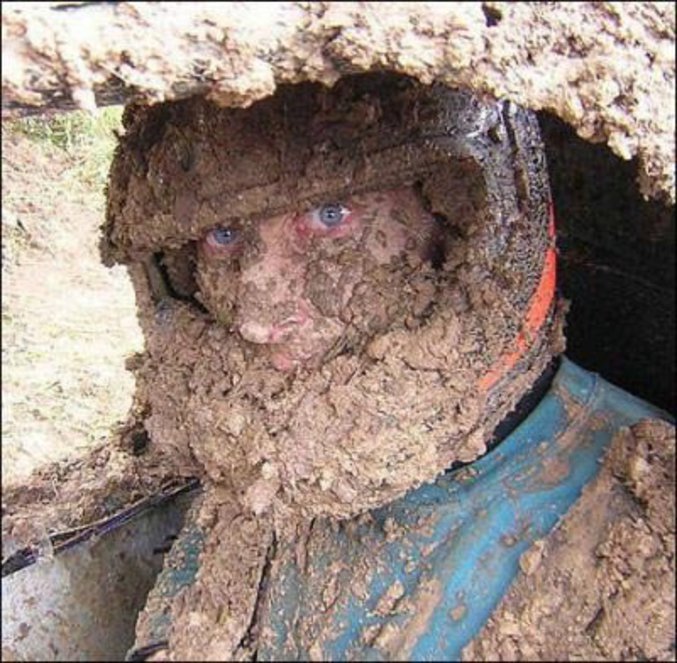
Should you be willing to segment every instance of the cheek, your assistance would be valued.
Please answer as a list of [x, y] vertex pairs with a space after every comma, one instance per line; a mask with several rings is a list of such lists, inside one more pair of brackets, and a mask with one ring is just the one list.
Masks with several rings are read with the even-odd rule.
[[379, 264], [386, 264], [396, 257], [405, 255], [415, 257], [421, 260], [430, 260], [431, 246], [435, 241], [438, 235], [437, 224], [433, 217], [423, 210], [413, 209], [411, 210], [393, 210], [391, 214], [380, 216], [375, 222], [366, 247]]
[[352, 213], [342, 224], [335, 228], [328, 229], [322, 232], [321, 236], [331, 239], [335, 239], [358, 235], [363, 226], [362, 214]]
[[379, 264], [387, 264], [392, 258], [411, 250], [415, 250], [416, 244], [415, 240], [405, 227], [388, 219], [388, 220], [375, 222], [366, 244], [366, 249]]
[[361, 261], [355, 260], [346, 260], [342, 257], [340, 265], [337, 261], [324, 261], [311, 264], [308, 271], [304, 291], [304, 297], [311, 302], [320, 315], [337, 319], [343, 319], [345, 309], [352, 295], [353, 290], [356, 284], [363, 280], [363, 267]]

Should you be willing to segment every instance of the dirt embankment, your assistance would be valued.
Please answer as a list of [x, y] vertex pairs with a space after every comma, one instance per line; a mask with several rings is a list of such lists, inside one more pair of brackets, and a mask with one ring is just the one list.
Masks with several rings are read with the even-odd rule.
[[109, 441], [111, 428], [127, 417], [134, 387], [133, 377], [123, 364], [126, 356], [143, 349], [143, 341], [136, 317], [133, 290], [123, 267], [105, 269], [98, 256], [98, 234], [104, 207], [104, 193], [81, 179], [71, 156], [46, 141], [36, 142], [5, 125], [2, 138], [2, 332], [3, 396], [2, 419], [2, 479], [4, 488], [20, 483], [38, 466], [64, 458], [72, 460]]
[[507, 2], [433, 3], [273, 3], [185, 4], [121, 2], [117, 3], [49, 3], [43, 6], [3, 3], [3, 112], [14, 107], [57, 106], [70, 103], [83, 107], [133, 97], [150, 102], [202, 94], [225, 106], [245, 106], [272, 93], [281, 82], [316, 81], [332, 85], [341, 75], [383, 69], [410, 75], [426, 83], [436, 81], [511, 100], [533, 110], [549, 110], [575, 127], [580, 136], [595, 142], [605, 141], [621, 158], [639, 157], [639, 185], [645, 194], [675, 202], [674, 154], [675, 12], [674, 3], [511, 3]]

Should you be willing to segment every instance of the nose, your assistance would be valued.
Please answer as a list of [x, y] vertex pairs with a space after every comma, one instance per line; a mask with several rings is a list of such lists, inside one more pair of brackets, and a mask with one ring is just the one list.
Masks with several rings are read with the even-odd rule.
[[271, 324], [262, 323], [252, 319], [246, 319], [240, 321], [238, 328], [240, 335], [247, 341], [258, 344], [265, 344], [269, 342], [273, 328]]
[[300, 304], [303, 288], [303, 257], [292, 250], [290, 239], [290, 229], [284, 217], [275, 217], [261, 223], [258, 229], [265, 249], [257, 255], [257, 261], [243, 267], [236, 322], [237, 330], [245, 340], [258, 344], [273, 344], [283, 342], [293, 335], [304, 320], [303, 308]]
[[273, 344], [283, 342], [295, 333], [301, 325], [303, 321], [300, 315], [294, 315], [277, 322], [274, 320], [267, 321], [245, 316], [243, 316], [238, 327], [240, 334], [246, 340], [258, 344]]

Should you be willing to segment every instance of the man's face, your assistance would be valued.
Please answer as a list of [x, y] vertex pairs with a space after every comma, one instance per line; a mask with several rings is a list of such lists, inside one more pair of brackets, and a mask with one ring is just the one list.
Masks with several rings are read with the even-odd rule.
[[258, 345], [278, 371], [289, 371], [301, 365], [316, 365], [350, 335], [351, 330], [369, 334], [385, 330], [402, 309], [405, 293], [406, 273], [432, 257], [436, 240], [436, 220], [426, 211], [413, 186], [359, 195], [343, 201], [331, 201], [309, 210], [275, 216], [258, 221], [254, 228], [215, 227], [199, 241], [197, 278], [202, 302], [218, 320], [236, 330], [245, 340]]

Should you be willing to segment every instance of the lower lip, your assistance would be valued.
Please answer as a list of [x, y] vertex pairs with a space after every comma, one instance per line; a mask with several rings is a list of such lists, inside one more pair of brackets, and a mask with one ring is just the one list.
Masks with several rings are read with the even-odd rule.
[[292, 348], [288, 346], [278, 346], [274, 349], [271, 349], [270, 360], [274, 368], [279, 371], [286, 372], [296, 368], [312, 359], [315, 355], [312, 353], [307, 353], [296, 351]]
[[297, 366], [298, 362], [293, 359], [289, 354], [283, 351], [276, 351], [271, 356], [271, 362], [273, 367], [280, 372], [288, 372]]

